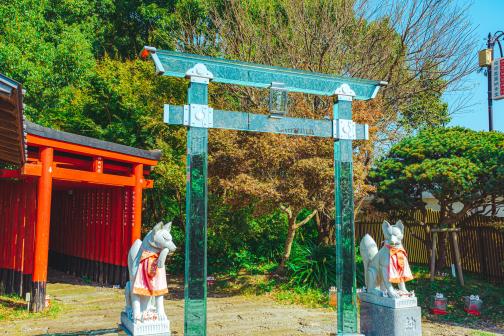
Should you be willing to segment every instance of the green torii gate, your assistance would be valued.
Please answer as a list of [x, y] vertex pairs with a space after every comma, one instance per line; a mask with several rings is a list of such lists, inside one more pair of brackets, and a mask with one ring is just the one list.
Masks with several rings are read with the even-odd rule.
[[[164, 121], [169, 124], [187, 126], [186, 238], [185, 253], [185, 298], [184, 335], [206, 336], [207, 260], [207, 183], [208, 129], [212, 128], [330, 138], [334, 138], [334, 154], [336, 253], [337, 319], [337, 335], [357, 334], [356, 284], [353, 192], [352, 181], [352, 140], [369, 138], [367, 125], [357, 125], [352, 120], [352, 99], [368, 100], [374, 98], [383, 82], [342, 77], [297, 70], [168, 51], [145, 47], [141, 54], [145, 59], [149, 54], [154, 62], [157, 74], [189, 79], [188, 104], [183, 106], [164, 105]], [[333, 109], [333, 120], [320, 120], [280, 117], [276, 114], [268, 115], [216, 110], [208, 106], [208, 81], [261, 88], [280, 87], [279, 100], [285, 99], [287, 92], [295, 92], [336, 97]]]

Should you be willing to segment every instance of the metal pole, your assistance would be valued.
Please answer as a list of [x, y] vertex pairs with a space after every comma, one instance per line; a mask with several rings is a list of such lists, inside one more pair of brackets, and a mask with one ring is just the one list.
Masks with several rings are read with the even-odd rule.
[[[487, 69], [488, 73], [487, 72], [488, 86], [488, 109], [489, 127], [489, 131], [493, 131], [493, 111], [492, 90], [492, 63], [490, 63], [490, 64]], [[487, 46], [491, 51], [491, 62], [493, 61], [493, 43], [491, 34], [489, 33], [488, 35]]]

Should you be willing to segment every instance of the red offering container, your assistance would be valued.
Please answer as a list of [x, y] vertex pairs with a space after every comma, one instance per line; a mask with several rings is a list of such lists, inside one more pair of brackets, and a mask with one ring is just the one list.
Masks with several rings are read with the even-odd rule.
[[333, 307], [336, 307], [337, 305], [337, 291], [336, 287], [332, 286], [329, 290], [329, 305]]
[[431, 313], [435, 314], [436, 315], [446, 315], [447, 313], [447, 298], [441, 293], [436, 293], [436, 294], [433, 299], [433, 302], [431, 306]]
[[478, 295], [471, 295], [469, 296], [464, 296], [464, 311], [465, 311], [469, 314], [476, 316], [480, 316], [481, 309], [483, 301], [480, 299]]

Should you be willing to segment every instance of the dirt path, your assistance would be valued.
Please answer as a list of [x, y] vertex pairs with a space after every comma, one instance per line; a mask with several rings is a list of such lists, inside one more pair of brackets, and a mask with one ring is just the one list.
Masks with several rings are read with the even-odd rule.
[[[211, 297], [208, 301], [208, 335], [329, 335], [334, 318], [331, 313], [320, 309], [305, 309], [294, 306], [287, 306], [278, 304], [269, 299], [261, 297], [255, 298], [248, 298], [241, 296], [232, 297]], [[0, 323], [0, 335], [34, 335], [90, 331], [101, 332], [113, 332], [117, 325], [119, 316], [123, 306], [123, 291], [117, 289], [70, 285], [66, 284], [52, 284], [47, 288], [54, 300], [61, 301], [64, 310], [58, 314], [57, 319], [45, 318], [36, 320], [18, 321], [6, 323]], [[166, 311], [172, 323], [172, 334], [177, 335], [183, 335], [183, 300], [177, 299], [168, 299], [166, 303]]]
[[[225, 297], [209, 297], [208, 302], [208, 334], [214, 336], [255, 335], [281, 336], [292, 335], [330, 335], [335, 323], [334, 312], [324, 309], [313, 309], [292, 305], [280, 304], [267, 297], [229, 296]], [[48, 284], [48, 292], [54, 300], [61, 304], [63, 309], [56, 318], [43, 318], [20, 321], [0, 322], [0, 335], [43, 335], [50, 334], [69, 335], [117, 335], [117, 326], [120, 314], [124, 304], [123, 290], [79, 284], [75, 278], [60, 276], [66, 282], [53, 282]], [[170, 297], [166, 302], [166, 311], [171, 321], [173, 335], [183, 335], [183, 297], [180, 284], [172, 284]], [[469, 335], [473, 336], [481, 335], [470, 329], [431, 323], [423, 321], [424, 335]]]

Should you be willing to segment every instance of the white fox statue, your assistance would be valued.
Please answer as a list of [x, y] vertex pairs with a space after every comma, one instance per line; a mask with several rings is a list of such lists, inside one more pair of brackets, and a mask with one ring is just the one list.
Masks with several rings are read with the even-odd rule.
[[[133, 244], [128, 253], [128, 260], [129, 280], [126, 285], [125, 289], [126, 307], [125, 311], [134, 323], [141, 322], [145, 320], [153, 319], [162, 321], [167, 319], [164, 309], [163, 300], [163, 295], [168, 293], [165, 269], [165, 262], [168, 254], [175, 251], [176, 247], [172, 240], [171, 232], [171, 222], [165, 225], [161, 221], [147, 234], [143, 241], [137, 239]], [[155, 302], [155, 316], [151, 316], [153, 311], [154, 306], [152, 298]]]
[[[385, 238], [384, 245], [379, 251], [376, 243], [370, 235], [366, 234], [362, 239], [360, 243], [360, 252], [363, 260], [364, 268], [365, 282], [368, 293], [382, 296], [385, 291], [389, 297], [398, 298], [402, 295], [409, 295], [404, 282], [414, 279], [413, 278], [409, 265], [406, 252], [402, 244], [404, 229], [403, 223], [399, 221], [394, 225], [390, 225], [387, 221], [383, 221], [382, 228]], [[398, 284], [399, 290], [394, 289], [393, 282]]]

